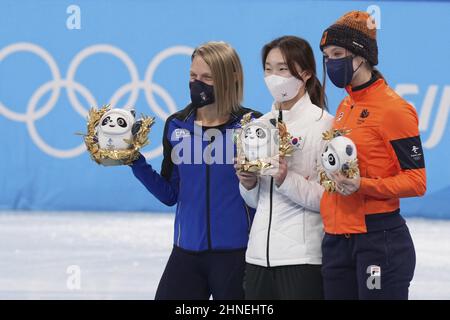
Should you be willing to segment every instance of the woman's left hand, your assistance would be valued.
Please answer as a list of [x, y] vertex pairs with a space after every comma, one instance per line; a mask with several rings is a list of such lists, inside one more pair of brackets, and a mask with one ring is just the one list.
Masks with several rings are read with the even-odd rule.
[[361, 179], [359, 175], [354, 178], [347, 178], [340, 173], [339, 173], [331, 175], [333, 179], [336, 183], [336, 188], [337, 192], [344, 196], [348, 196], [358, 191], [360, 187]]

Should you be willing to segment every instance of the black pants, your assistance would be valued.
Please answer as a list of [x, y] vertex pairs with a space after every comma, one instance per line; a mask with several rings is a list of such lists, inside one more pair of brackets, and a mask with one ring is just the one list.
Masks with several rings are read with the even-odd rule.
[[299, 265], [272, 267], [265, 267], [249, 264], [247, 263], [244, 283], [245, 297], [248, 300], [278, 300], [323, 299], [323, 288], [320, 265]]
[[210, 252], [194, 253], [186, 251], [177, 247], [174, 247], [168, 261], [157, 290], [155, 300], [208, 300], [212, 294], [213, 299], [226, 300], [236, 300], [244, 298], [243, 283], [243, 279], [245, 267], [245, 250], [239, 250], [227, 252]]
[[409, 284], [413, 277], [416, 262], [414, 246], [407, 225], [403, 225], [392, 229], [346, 236], [326, 234], [322, 243], [323, 259], [323, 274], [325, 298], [334, 300], [341, 299], [408, 299]]

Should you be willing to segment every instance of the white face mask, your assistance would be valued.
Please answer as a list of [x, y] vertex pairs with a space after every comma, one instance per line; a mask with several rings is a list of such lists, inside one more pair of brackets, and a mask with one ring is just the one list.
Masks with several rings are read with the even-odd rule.
[[264, 80], [267, 86], [275, 101], [280, 102], [288, 101], [294, 98], [298, 93], [300, 89], [303, 85], [303, 81], [293, 76], [289, 77], [288, 78], [276, 75], [265, 76]]

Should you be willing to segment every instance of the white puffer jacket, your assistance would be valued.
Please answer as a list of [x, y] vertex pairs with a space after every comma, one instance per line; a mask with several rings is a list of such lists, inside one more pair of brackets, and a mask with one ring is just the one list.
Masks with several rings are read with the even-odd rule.
[[[322, 133], [331, 128], [333, 117], [312, 103], [307, 93], [288, 111], [282, 111], [282, 119], [286, 123], [287, 129], [294, 137], [301, 137], [300, 148], [290, 157], [286, 157], [288, 165], [287, 177], [279, 188], [274, 183], [271, 189], [271, 177], [267, 176], [260, 177], [255, 188], [247, 190], [240, 183], [240, 192], [246, 203], [251, 207], [256, 208], [256, 213], [251, 229], [249, 243], [245, 258], [248, 263], [267, 267], [303, 264], [322, 264], [321, 243], [323, 235], [323, 226], [319, 210], [323, 189], [318, 182], [317, 166], [324, 143], [322, 139]], [[279, 111], [272, 107], [272, 111], [266, 114], [262, 118], [277, 119]]]

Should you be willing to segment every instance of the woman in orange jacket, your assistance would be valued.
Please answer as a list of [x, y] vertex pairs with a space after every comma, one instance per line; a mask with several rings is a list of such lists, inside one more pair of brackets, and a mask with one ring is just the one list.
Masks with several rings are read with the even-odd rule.
[[324, 193], [321, 202], [321, 212], [324, 224], [325, 234], [322, 246], [324, 291], [326, 299], [407, 299], [410, 281], [413, 277], [415, 266], [415, 249], [408, 229], [399, 209], [399, 198], [421, 196], [426, 192], [426, 179], [424, 157], [418, 127], [417, 111], [389, 87], [380, 72], [373, 67], [378, 64], [378, 53], [375, 24], [367, 12], [353, 11], [344, 15], [324, 31], [320, 45], [324, 55], [324, 62], [328, 76], [337, 87], [344, 88], [349, 93], [338, 107], [333, 128], [350, 130], [347, 136], [355, 143], [357, 149], [360, 177], [353, 179], [347, 179], [341, 175], [334, 175], [337, 186], [337, 193]]

